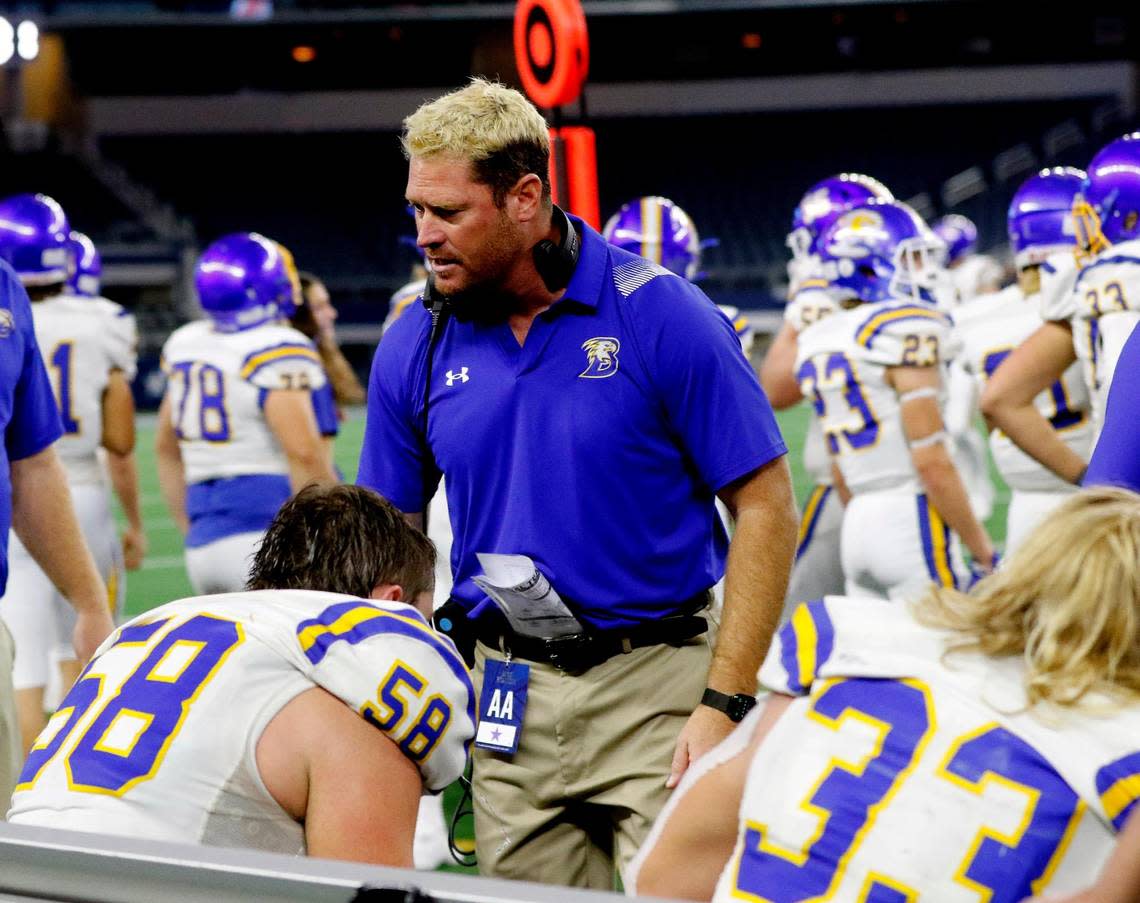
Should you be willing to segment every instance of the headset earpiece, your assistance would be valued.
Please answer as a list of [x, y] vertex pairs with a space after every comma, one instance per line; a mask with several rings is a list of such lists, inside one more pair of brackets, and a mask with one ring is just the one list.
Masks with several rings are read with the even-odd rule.
[[546, 239], [541, 240], [533, 247], [533, 256], [536, 269], [549, 291], [555, 292], [565, 288], [572, 277], [580, 252], [580, 240], [572, 223], [565, 213], [556, 204], [552, 208], [552, 221], [557, 225], [562, 236], [559, 243]]

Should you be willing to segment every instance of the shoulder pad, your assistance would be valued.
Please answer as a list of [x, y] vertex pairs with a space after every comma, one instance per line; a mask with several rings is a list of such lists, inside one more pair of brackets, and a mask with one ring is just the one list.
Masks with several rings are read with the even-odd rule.
[[396, 743], [402, 752], [417, 765], [429, 790], [441, 790], [459, 777], [465, 767], [468, 750], [475, 733], [475, 695], [469, 672], [451, 641], [437, 634], [413, 607], [397, 603], [349, 599], [332, 603], [314, 617], [296, 623], [296, 643], [307, 662], [312, 680], [341, 700]]
[[246, 353], [240, 362], [239, 373], [241, 378], [260, 388], [269, 390], [285, 388], [319, 388], [325, 384], [326, 377], [322, 361], [313, 343], [300, 333], [293, 330], [283, 333], [263, 336], [263, 341]]
[[892, 304], [887, 306], [880, 306], [857, 325], [854, 338], [856, 344], [873, 352], [878, 361], [887, 366], [932, 366], [946, 355], [944, 348], [952, 322], [946, 314], [935, 309], [913, 304]]

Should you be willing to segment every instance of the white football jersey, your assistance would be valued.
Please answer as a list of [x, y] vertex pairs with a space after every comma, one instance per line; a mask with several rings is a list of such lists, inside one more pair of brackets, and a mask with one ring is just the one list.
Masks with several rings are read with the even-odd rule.
[[1000, 287], [1003, 274], [1002, 267], [994, 257], [984, 254], [971, 254], [958, 265], [947, 271], [961, 302], [971, 300], [979, 295], [996, 291]]
[[[784, 319], [798, 334], [822, 318], [837, 312], [840, 308], [827, 289], [827, 281], [820, 279], [808, 279], [795, 293], [785, 308]], [[805, 470], [816, 485], [830, 485], [832, 481], [829, 456], [825, 444], [821, 425], [818, 418], [812, 416], [809, 420], [803, 448], [803, 462]]]
[[[955, 361], [975, 380], [979, 394], [986, 382], [1005, 358], [1041, 326], [1042, 320], [1036, 298], [1026, 298], [1015, 284], [995, 294], [981, 296], [957, 309], [954, 315], [954, 332], [959, 351]], [[1049, 421], [1060, 438], [1086, 461], [1092, 451], [1093, 433], [1089, 394], [1082, 378], [1079, 364], [1075, 363], [1049, 388], [1035, 398], [1035, 407]], [[1071, 487], [1020, 449], [999, 429], [990, 432], [989, 441], [995, 465], [1010, 488], [1025, 491], [1070, 491]]]
[[[242, 846], [292, 853], [304, 851], [304, 830], [276, 802], [261, 782], [255, 758], [258, 740], [269, 722], [292, 699], [314, 686], [323, 688], [388, 736], [419, 769], [428, 790], [440, 791], [461, 774], [474, 733], [475, 701], [470, 676], [453, 644], [433, 631], [418, 612], [406, 605], [311, 591], [275, 590], [192, 597], [156, 608], [118, 629], [105, 641], [39, 737], [19, 779], [9, 818], [13, 822], [211, 845]], [[383, 806], [383, 787], [361, 788]]]
[[1045, 321], [1064, 322], [1070, 321], [1076, 312], [1076, 301], [1073, 289], [1079, 272], [1073, 252], [1066, 251], [1051, 255], [1040, 265], [1040, 288], [1037, 298], [1041, 319]]
[[136, 372], [137, 336], [134, 318], [118, 305], [106, 300], [63, 294], [32, 304], [32, 310], [37, 342], [50, 376], [61, 416], [64, 433], [56, 448], [71, 484], [99, 484], [103, 482], [103, 471], [95, 454], [102, 442], [103, 424], [103, 397], [112, 370], [122, 370], [130, 380]]
[[1140, 319], [1140, 239], [1110, 246], [1078, 273], [1073, 291], [1073, 300], [1076, 309], [1072, 322], [1074, 347], [1092, 394], [1096, 423], [1103, 423], [1108, 394], [1117, 362], [1124, 344]]
[[408, 306], [420, 300], [426, 287], [426, 279], [412, 280], [400, 288], [390, 297], [389, 310], [382, 328], [384, 331], [401, 316]]
[[886, 378], [887, 369], [898, 366], [939, 366], [949, 335], [950, 319], [934, 308], [901, 301], [886, 301], [857, 307], [828, 316], [801, 332], [797, 343], [796, 374], [805, 397], [811, 400], [821, 424], [828, 452], [836, 461], [852, 493], [889, 489], [921, 491], [901, 422], [901, 411], [897, 394]]
[[721, 877], [714, 900], [767, 899], [1018, 901], [1043, 891], [1060, 892], [1085, 886], [1095, 878], [1140, 792], [1140, 705], [1121, 708], [1104, 700], [1077, 711], [1051, 710], [1040, 717], [1027, 712], [1020, 659], [992, 659], [976, 653], [946, 653], [948, 634], [920, 626], [905, 608], [865, 599], [830, 597], [800, 607], [780, 632], [760, 673], [767, 688], [798, 696], [758, 748], [745, 783], [737, 847]]
[[292, 388], [317, 389], [326, 383], [325, 371], [313, 343], [299, 331], [285, 325], [267, 324], [233, 333], [218, 332], [209, 320], [199, 320], [180, 327], [168, 339], [162, 352], [162, 365], [168, 379], [171, 419], [179, 441], [187, 483], [252, 474], [288, 474], [287, 459], [263, 417], [262, 405], [267, 391]]

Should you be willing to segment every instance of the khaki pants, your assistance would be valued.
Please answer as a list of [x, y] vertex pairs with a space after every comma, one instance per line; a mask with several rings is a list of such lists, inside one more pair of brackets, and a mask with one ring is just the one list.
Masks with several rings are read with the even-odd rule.
[[0, 820], [4, 819], [9, 807], [11, 795], [18, 777], [22, 761], [22, 745], [12, 680], [14, 645], [6, 626], [0, 620]]
[[[580, 675], [565, 674], [546, 664], [530, 662], [528, 697], [519, 748], [514, 757], [474, 748], [474, 799], [476, 844], [480, 873], [494, 877], [609, 890], [615, 887], [614, 865], [624, 868], [647, 835], [669, 794], [665, 788], [677, 736], [701, 698], [706, 682], [713, 638], [707, 633], [676, 647], [659, 644], [616, 656]], [[485, 658], [503, 656], [480, 643], [476, 655], [476, 684], [482, 685]]]

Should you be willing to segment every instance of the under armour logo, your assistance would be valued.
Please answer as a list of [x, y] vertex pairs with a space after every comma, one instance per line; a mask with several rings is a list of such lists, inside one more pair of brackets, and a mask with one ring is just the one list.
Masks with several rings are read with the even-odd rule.
[[450, 387], [454, 385], [457, 380], [462, 383], [466, 383], [470, 378], [468, 374], [469, 367], [463, 365], [459, 371], [449, 370], [446, 372], [447, 386]]

